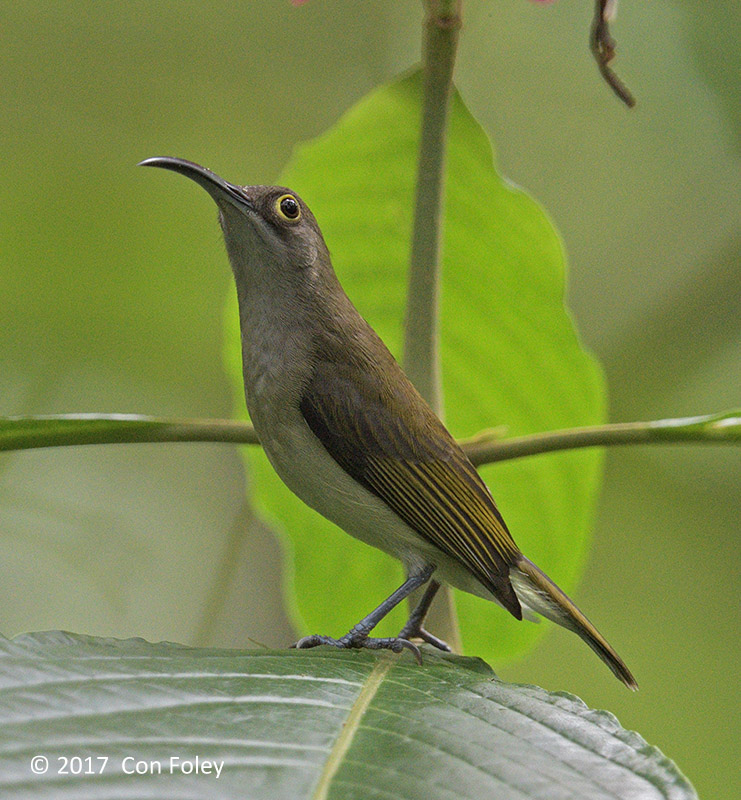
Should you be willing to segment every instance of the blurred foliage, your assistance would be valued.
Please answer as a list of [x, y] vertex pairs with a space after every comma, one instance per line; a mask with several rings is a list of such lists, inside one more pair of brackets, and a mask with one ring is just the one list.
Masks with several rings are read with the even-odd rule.
[[[294, 144], [322, 133], [359, 98], [416, 62], [421, 11], [417, 2], [315, 0], [296, 10], [287, 3], [101, 2], [34, 3], [17, 0], [0, 11], [0, 143], [4, 157], [0, 185], [0, 414], [89, 411], [225, 416], [232, 404], [221, 366], [221, 314], [230, 279], [210, 198], [133, 168], [141, 158], [161, 154], [191, 157], [238, 181], [270, 183], [280, 174]], [[613, 30], [619, 45], [616, 67], [639, 99], [628, 113], [601, 83], [585, 43], [592, 4], [561, 2], [547, 8], [517, 0], [468, 0], [457, 75], [463, 98], [495, 142], [501, 172], [541, 200], [563, 237], [571, 266], [568, 298], [583, 338], [606, 366], [612, 420], [704, 413], [738, 405], [741, 374], [739, 263], [739, 5], [729, 0], [622, 1]], [[58, 627], [98, 634], [241, 646], [251, 637], [281, 647], [293, 636], [281, 612], [277, 547], [260, 526], [249, 526], [239, 458], [229, 445], [136, 445], [0, 456], [0, 628], [4, 633]], [[615, 636], [642, 686], [631, 696], [565, 631], [554, 630], [528, 659], [500, 670], [503, 677], [576, 692], [590, 704], [609, 708], [679, 763], [704, 797], [735, 799], [740, 786], [732, 773], [738, 730], [738, 621], [733, 604], [739, 588], [738, 452], [689, 446], [610, 451], [592, 555], [574, 599]], [[505, 616], [491, 614], [495, 632]]]
[[[511, 435], [603, 422], [604, 389], [597, 364], [581, 348], [563, 304], [565, 268], [560, 241], [542, 210], [526, 194], [501, 180], [492, 167], [491, 144], [456, 92], [451, 103], [444, 229], [441, 327], [444, 395], [450, 429], [458, 438], [500, 425]], [[319, 221], [342, 284], [359, 309], [399, 358], [417, 164], [422, 92], [421, 74], [416, 72], [375, 91], [355, 104], [328, 133], [298, 148], [279, 182], [298, 187]], [[383, 553], [353, 540], [310, 510], [280, 482], [262, 452], [251, 448], [245, 452], [253, 469], [257, 506], [288, 536], [292, 585], [286, 589], [303, 633], [342, 634], [404, 581], [400, 564]], [[574, 584], [588, 544], [602, 455], [595, 450], [500, 465], [483, 470], [490, 477], [495, 497], [521, 549], [568, 591]], [[456, 591], [456, 605], [465, 652], [497, 663], [530, 650], [546, 625], [497, 623], [498, 610], [490, 602]], [[227, 328], [228, 363], [238, 397], [243, 390], [238, 314], [232, 297]], [[402, 603], [377, 628], [378, 635], [395, 635], [404, 623], [409, 609]]]

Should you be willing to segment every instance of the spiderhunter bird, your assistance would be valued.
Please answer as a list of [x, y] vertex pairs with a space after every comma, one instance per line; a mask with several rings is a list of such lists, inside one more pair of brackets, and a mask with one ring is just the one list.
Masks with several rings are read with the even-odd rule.
[[[140, 163], [177, 172], [198, 183], [215, 200], [238, 295], [246, 402], [250, 417], [267, 457], [282, 480], [303, 501], [351, 535], [400, 559], [409, 575], [400, 587], [341, 638], [313, 634], [295, 644], [302, 649], [326, 644], [344, 648], [410, 649], [419, 660], [419, 650], [411, 639], [420, 639], [445, 650], [448, 646], [423, 628], [425, 615], [441, 582], [500, 604], [519, 620], [533, 611], [577, 633], [629, 688], [636, 689], [635, 680], [619, 656], [562, 590], [519, 551], [484, 481], [449, 432], [410, 382], [385, 345], [352, 304], [335, 275], [328, 250], [315, 217], [299, 196], [286, 187], [233, 185], [192, 161], [156, 156]], [[374, 638], [371, 630], [393, 608], [425, 583], [428, 587], [398, 637]]]

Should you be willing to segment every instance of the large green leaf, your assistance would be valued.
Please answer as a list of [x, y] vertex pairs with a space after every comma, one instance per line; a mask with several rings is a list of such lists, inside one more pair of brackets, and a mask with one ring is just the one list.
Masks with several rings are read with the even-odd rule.
[[[499, 425], [513, 435], [603, 421], [605, 403], [602, 377], [594, 361], [581, 347], [563, 302], [565, 265], [561, 243], [545, 214], [531, 198], [496, 175], [489, 140], [456, 93], [453, 98], [450, 120], [442, 296], [442, 349], [446, 418], [452, 432], [459, 437]], [[421, 95], [420, 75], [415, 73], [365, 97], [325, 135], [298, 149], [281, 179], [306, 199], [320, 222], [342, 284], [359, 309], [398, 356], [400, 348], [414, 188]], [[249, 453], [255, 497], [259, 509], [284, 535], [290, 551], [288, 596], [299, 628], [305, 632], [341, 634], [402, 581], [401, 568], [386, 556], [350, 539], [304, 506], [281, 484], [261, 453]], [[498, 465], [483, 470], [519, 546], [568, 591], [575, 583], [585, 554], [601, 465], [600, 453], [594, 451], [545, 456], [524, 462]], [[510, 657], [530, 648], [544, 626], [517, 623], [491, 604], [458, 592], [456, 599], [465, 650], [488, 659]], [[228, 312], [226, 361], [241, 393], [241, 364], [235, 302]], [[400, 627], [405, 609], [397, 609], [381, 627], [387, 634]]]
[[[673, 764], [636, 734], [623, 730], [611, 714], [588, 710], [578, 698], [533, 687], [501, 683], [479, 660], [428, 653], [422, 669], [408, 656], [327, 650], [282, 651], [194, 649], [166, 643], [150, 644], [138, 638], [124, 641], [47, 632], [0, 640], [0, 793], [4, 800], [131, 797], [293, 800], [395, 798], [437, 800], [495, 797], [499, 800], [628, 798], [686, 800], [697, 796]], [[196, 760], [210, 763], [209, 773], [183, 775], [182, 767]], [[138, 763], [142, 774], [130, 774]]]

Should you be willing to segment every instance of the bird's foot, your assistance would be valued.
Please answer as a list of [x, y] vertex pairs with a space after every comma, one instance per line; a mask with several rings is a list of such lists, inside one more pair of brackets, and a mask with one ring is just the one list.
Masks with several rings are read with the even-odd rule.
[[415, 638], [419, 639], [445, 652], [452, 652], [451, 647], [443, 640], [430, 633], [422, 627], [418, 625], [416, 626], [408, 622], [400, 632], [398, 636], [399, 639], [408, 640]]
[[312, 635], [304, 637], [291, 646], [297, 649], [307, 649], [322, 645], [327, 645], [340, 648], [367, 649], [386, 649], [399, 653], [406, 649], [410, 650], [419, 664], [423, 661], [418, 647], [407, 639], [402, 637], [372, 638], [365, 634], [352, 631], [338, 639], [322, 635]]

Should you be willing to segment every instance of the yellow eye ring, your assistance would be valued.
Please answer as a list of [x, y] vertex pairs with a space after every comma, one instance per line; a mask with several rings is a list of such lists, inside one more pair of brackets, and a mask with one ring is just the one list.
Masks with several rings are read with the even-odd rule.
[[290, 194], [284, 194], [277, 199], [275, 203], [275, 209], [279, 216], [286, 220], [293, 222], [297, 221], [301, 215], [300, 205], [295, 197]]

